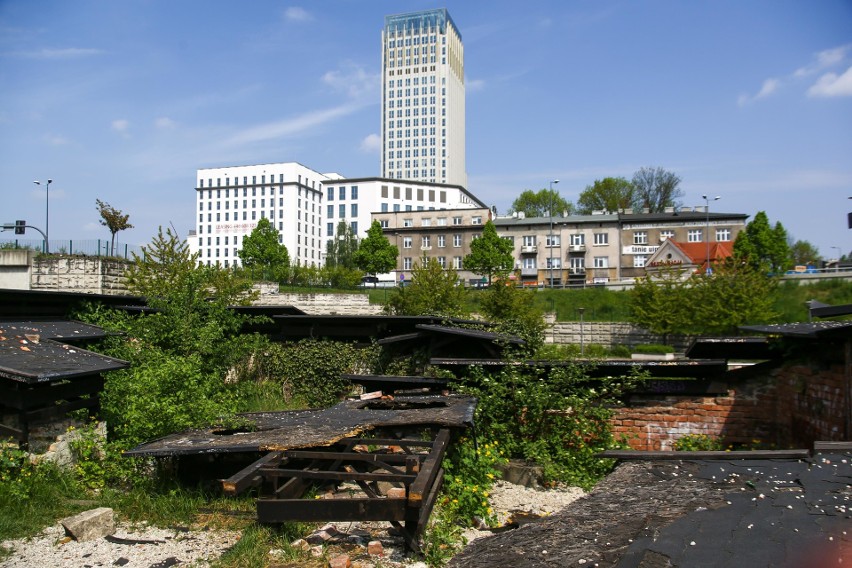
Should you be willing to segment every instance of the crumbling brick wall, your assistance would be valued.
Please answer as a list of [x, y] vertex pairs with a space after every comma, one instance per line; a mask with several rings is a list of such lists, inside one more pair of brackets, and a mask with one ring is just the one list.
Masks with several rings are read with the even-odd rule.
[[617, 409], [612, 423], [616, 436], [624, 436], [634, 450], [671, 450], [675, 441], [682, 436], [702, 434], [721, 439], [725, 446], [752, 446], [784, 448], [795, 447], [809, 447], [817, 440], [837, 441], [849, 439], [848, 425], [850, 409], [850, 350], [848, 341], [818, 345], [801, 345], [785, 354], [785, 363], [760, 376], [729, 384], [727, 394], [712, 396], [664, 396], [648, 394], [632, 394], [626, 406]]

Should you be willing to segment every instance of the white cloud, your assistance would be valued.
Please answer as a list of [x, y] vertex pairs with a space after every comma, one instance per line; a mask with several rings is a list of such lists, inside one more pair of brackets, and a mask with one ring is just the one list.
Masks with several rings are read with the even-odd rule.
[[167, 117], [160, 117], [155, 120], [155, 125], [157, 129], [167, 130], [175, 128], [176, 124], [173, 120]]
[[780, 83], [779, 79], [769, 78], [764, 81], [759, 92], [752, 96], [743, 94], [739, 96], [738, 103], [741, 107], [752, 102], [768, 97], [778, 90]]
[[824, 50], [816, 54], [816, 61], [804, 67], [798, 69], [793, 73], [794, 77], [801, 78], [814, 74], [820, 71], [842, 63], [845, 58], [847, 52], [852, 48], [852, 43], [838, 47]]
[[821, 76], [814, 85], [809, 88], [807, 92], [808, 96], [813, 97], [831, 97], [852, 96], [852, 67], [849, 67], [845, 72], [840, 75], [833, 73], [827, 73]]
[[111, 129], [116, 132], [120, 134], [123, 138], [129, 138], [130, 136], [129, 130], [130, 124], [128, 120], [124, 119], [116, 119], [111, 122]]
[[484, 89], [486, 84], [485, 80], [481, 79], [477, 79], [473, 80], [467, 79], [465, 83], [465, 88], [467, 92], [475, 92], [480, 91]]
[[302, 8], [297, 6], [293, 6], [288, 8], [284, 11], [284, 16], [286, 20], [293, 21], [302, 22], [309, 21], [313, 20], [313, 16], [309, 12]]
[[377, 95], [381, 80], [379, 74], [375, 73], [369, 73], [362, 67], [350, 63], [343, 66], [345, 68], [326, 72], [322, 77], [322, 82], [338, 92], [345, 92], [350, 98], [371, 98], [374, 100]]
[[310, 112], [296, 117], [252, 127], [236, 134], [226, 141], [226, 145], [238, 145], [274, 139], [290, 137], [297, 135], [340, 117], [350, 114], [358, 109], [360, 105], [348, 104], [323, 110]]
[[365, 137], [362, 141], [360, 147], [361, 151], [366, 153], [377, 154], [380, 152], [382, 143], [381, 138], [378, 134], [372, 133]]
[[56, 59], [71, 59], [91, 56], [103, 53], [102, 50], [90, 48], [68, 48], [56, 49], [44, 48], [39, 50], [26, 52], [19, 52], [18, 55], [25, 58], [53, 60]]

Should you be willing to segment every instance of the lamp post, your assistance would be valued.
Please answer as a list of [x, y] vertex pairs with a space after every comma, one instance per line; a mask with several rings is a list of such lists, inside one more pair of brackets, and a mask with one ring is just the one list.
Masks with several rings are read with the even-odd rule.
[[[47, 179], [46, 186], [46, 211], [45, 234], [45, 244], [44, 249], [45, 254], [49, 253], [49, 187], [53, 180], [51, 179]], [[36, 180], [33, 183], [40, 186], [41, 182]]]
[[550, 253], [550, 284], [551, 290], [554, 286], [554, 279], [553, 272], [554, 268], [553, 261], [553, 221], [553, 208], [554, 202], [553, 185], [559, 183], [558, 179], [550, 181], [550, 184], [550, 233], [549, 237]]
[[[712, 273], [712, 269], [710, 265], [710, 237], [709, 210], [709, 197], [705, 193], [702, 197], [705, 201], [706, 223], [706, 259], [707, 265], [705, 273], [708, 275]], [[720, 199], [720, 196], [716, 196], [712, 199], [715, 201]]]

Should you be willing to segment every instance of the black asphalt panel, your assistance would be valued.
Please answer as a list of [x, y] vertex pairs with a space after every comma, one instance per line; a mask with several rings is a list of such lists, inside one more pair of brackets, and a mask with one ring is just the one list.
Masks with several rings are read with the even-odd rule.
[[[525, 527], [475, 541], [451, 561], [450, 566], [477, 568], [491, 566], [552, 566], [557, 559], [565, 566], [616, 566], [620, 568], [693, 567], [740, 567], [793, 568], [837, 566], [845, 546], [846, 554], [852, 545], [852, 509], [852, 457], [849, 452], [822, 453], [807, 459], [735, 459], [720, 461], [683, 460], [623, 462], [589, 494], [532, 528]], [[519, 557], [503, 558], [500, 551], [547, 548], [549, 563], [530, 553], [522, 563], [511, 563]]]
[[239, 414], [246, 424], [237, 430], [217, 427], [190, 430], [174, 434], [140, 445], [125, 454], [132, 456], [148, 456], [193, 455], [223, 453], [251, 453], [315, 447], [331, 446], [344, 438], [355, 436], [377, 428], [388, 427], [433, 426], [455, 428], [472, 427], [476, 398], [461, 395], [441, 396], [420, 395], [408, 397], [398, 396], [393, 399], [349, 400], [325, 409]]
[[38, 335], [43, 340], [51, 339], [59, 341], [79, 341], [100, 339], [111, 335], [102, 328], [72, 320], [0, 320], [0, 336], [15, 335]]
[[99, 328], [75, 322], [8, 322], [0, 322], [0, 377], [14, 381], [30, 384], [44, 383], [97, 374], [127, 367], [127, 362], [46, 338], [51, 336], [81, 339], [98, 337]]

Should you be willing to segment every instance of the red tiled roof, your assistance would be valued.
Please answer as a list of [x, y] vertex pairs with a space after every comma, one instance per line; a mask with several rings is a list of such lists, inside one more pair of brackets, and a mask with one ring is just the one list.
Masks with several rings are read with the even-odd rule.
[[[690, 242], [686, 243], [682, 242], [671, 241], [671, 243], [677, 247], [690, 259], [692, 264], [698, 265], [701, 272], [706, 268], [707, 260], [707, 242]], [[716, 242], [710, 243], [709, 252], [709, 258], [716, 262], [733, 256], [733, 243], [728, 241], [723, 242]]]

